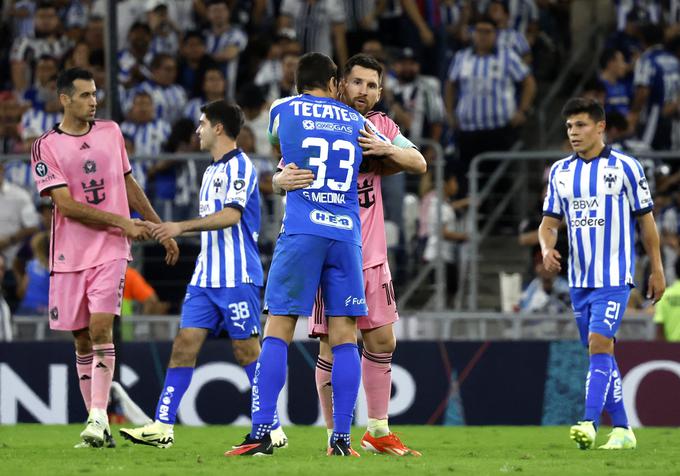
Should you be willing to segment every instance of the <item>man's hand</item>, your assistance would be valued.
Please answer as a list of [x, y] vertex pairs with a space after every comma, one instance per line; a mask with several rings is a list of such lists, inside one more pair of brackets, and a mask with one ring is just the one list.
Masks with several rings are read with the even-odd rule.
[[653, 303], [655, 304], [660, 300], [664, 293], [666, 285], [665, 284], [665, 279], [664, 275], [662, 271], [653, 271], [650, 275], [648, 283], [647, 294], [647, 299], [653, 300]]
[[561, 262], [560, 264], [561, 257], [560, 253], [554, 249], [548, 249], [543, 252], [543, 264], [546, 270], [550, 272], [557, 272], [561, 271]]
[[148, 222], [144, 223], [149, 230], [153, 238], [165, 245], [164, 243], [169, 240], [181, 234], [183, 230], [180, 224], [176, 222], [166, 222], [158, 224]]
[[123, 230], [125, 236], [131, 239], [136, 241], [140, 241], [149, 239], [151, 235], [148, 229], [141, 220], [133, 219], [127, 221]]
[[165, 262], [168, 265], [173, 266], [177, 263], [179, 256], [179, 247], [174, 239], [169, 239], [162, 242], [161, 243], [165, 248], [166, 251]]
[[290, 191], [301, 189], [310, 185], [314, 180], [314, 175], [312, 171], [308, 169], [301, 169], [293, 163], [289, 163], [276, 176], [276, 185], [283, 190]]
[[525, 123], [527, 119], [525, 114], [522, 110], [517, 110], [510, 120], [510, 123], [513, 127], [517, 127]]
[[358, 144], [362, 147], [364, 156], [385, 157], [391, 155], [393, 151], [393, 145], [378, 138], [376, 134], [372, 130], [364, 128], [359, 131], [360, 135], [358, 138]]

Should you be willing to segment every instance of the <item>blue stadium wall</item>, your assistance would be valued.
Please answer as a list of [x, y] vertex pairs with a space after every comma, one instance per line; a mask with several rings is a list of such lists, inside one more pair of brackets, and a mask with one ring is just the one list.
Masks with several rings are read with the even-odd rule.
[[[557, 425], [573, 423], [581, 416], [587, 359], [584, 349], [575, 342], [401, 342], [394, 357], [391, 421], [396, 424], [471, 425]], [[1, 343], [0, 348], [0, 423], [34, 422], [53, 423], [82, 422], [86, 418], [75, 373], [73, 346], [69, 343]], [[623, 374], [626, 403], [633, 426], [680, 426], [680, 343], [619, 343], [616, 357]], [[186, 424], [249, 424], [249, 385], [245, 373], [235, 364], [228, 341], [213, 340], [207, 342], [200, 356], [193, 382], [180, 408], [179, 418]], [[118, 352], [119, 379], [135, 402], [149, 415], [153, 415], [172, 343], [126, 343]], [[316, 347], [315, 343], [293, 343], [290, 348], [288, 384], [282, 393], [279, 412], [285, 424], [320, 424], [314, 377]], [[361, 397], [357, 410], [356, 424], [365, 424], [365, 401]]]

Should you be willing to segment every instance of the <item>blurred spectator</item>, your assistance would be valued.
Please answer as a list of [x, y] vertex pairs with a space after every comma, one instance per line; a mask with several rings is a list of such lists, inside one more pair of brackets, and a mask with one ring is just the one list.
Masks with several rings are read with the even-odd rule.
[[376, 35], [378, 28], [378, 16], [385, 7], [385, 1], [373, 0], [344, 0], [346, 16], [346, 31], [348, 54], [351, 55], [359, 52], [363, 43], [371, 37]]
[[420, 74], [420, 63], [416, 60], [415, 53], [411, 48], [404, 48], [399, 54], [394, 64], [396, 79], [389, 87], [394, 100], [390, 110], [390, 114], [403, 132], [407, 136], [413, 141], [424, 139], [440, 140], [444, 123], [446, 118], [440, 83], [437, 78]]
[[139, 91], [147, 92], [152, 98], [155, 109], [155, 117], [163, 120], [171, 124], [181, 117], [187, 101], [187, 96], [183, 87], [175, 83], [177, 72], [177, 60], [172, 56], [164, 54], [158, 54], [153, 59], [151, 65], [151, 79], [145, 80], [131, 91], [130, 98], [133, 99]]
[[255, 136], [254, 145], [255, 155], [271, 156], [272, 152], [272, 148], [268, 138], [268, 124], [269, 118], [265, 98], [260, 88], [254, 84], [250, 83], [245, 85], [239, 92], [238, 99], [238, 103], [243, 111], [245, 119], [244, 125], [249, 127]]
[[[482, 17], [475, 22], [473, 36], [473, 46], [457, 53], [450, 68], [446, 90], [447, 108], [451, 123], [458, 132], [458, 142], [460, 158], [467, 168], [475, 156], [486, 151], [497, 151], [510, 150], [517, 137], [517, 128], [526, 122], [528, 112], [532, 105], [536, 90], [536, 83], [528, 68], [512, 50], [495, 48], [496, 32], [495, 22], [490, 17]], [[521, 91], [517, 91], [516, 83], [521, 83]]]
[[[610, 145], [615, 149], [632, 155], [638, 157], [651, 149], [646, 144], [636, 139], [632, 136], [626, 116], [616, 111], [613, 111], [606, 114], [606, 130], [605, 128], [606, 143]], [[650, 176], [650, 184], [654, 181]]]
[[33, 20], [37, 3], [33, 0], [18, 0], [9, 8], [11, 8], [9, 12], [10, 18], [13, 18], [12, 22], [14, 27], [13, 32], [14, 37], [17, 38], [32, 37], [34, 34], [34, 24]]
[[405, 46], [412, 48], [421, 63], [424, 73], [442, 78], [445, 73], [445, 46], [446, 30], [441, 18], [440, 0], [428, 2], [413, 0], [401, 0], [401, 4], [405, 14], [401, 33]]
[[17, 37], [13, 43], [10, 57], [11, 61], [11, 73], [12, 83], [16, 91], [23, 92], [29, 87], [35, 61], [43, 55], [48, 55], [60, 59], [69, 47], [67, 40], [59, 34], [60, 22], [55, 5], [47, 2], [41, 2], [37, 4], [34, 20], [34, 27], [35, 33], [34, 37]]
[[234, 99], [238, 70], [239, 55], [247, 47], [248, 37], [242, 29], [230, 23], [230, 10], [226, 0], [207, 0], [207, 16], [210, 27], [205, 33], [207, 51], [211, 56], [223, 69], [227, 84], [227, 98]]
[[662, 45], [663, 33], [659, 28], [651, 24], [641, 26], [641, 37], [644, 51], [635, 66], [634, 83], [635, 93], [628, 119], [632, 128], [640, 133], [641, 140], [656, 150], [662, 150], [671, 148], [671, 137], [672, 121], [678, 110], [677, 100], [680, 93], [680, 64], [675, 56], [666, 51]]
[[0, 253], [0, 342], [9, 342], [13, 340], [13, 332], [11, 314], [10, 308], [5, 299], [3, 290], [3, 286], [5, 275], [5, 266], [6, 264], [4, 256]]
[[[167, 220], [180, 220], [188, 218], [195, 214], [195, 198], [198, 191], [198, 185], [197, 170], [195, 161], [163, 161], [166, 170], [157, 170], [156, 183], [158, 205], [163, 207], [162, 211]], [[196, 126], [193, 121], [187, 118], [182, 118], [173, 125], [170, 135], [164, 146], [164, 151], [168, 153], [181, 153], [198, 152], [200, 148], [198, 136], [195, 132]]]
[[492, 0], [489, 4], [487, 9], [489, 17], [493, 19], [497, 25], [497, 30], [496, 47], [500, 49], [507, 48], [512, 50], [527, 64], [531, 64], [531, 49], [524, 35], [510, 26], [510, 18], [508, 4], [503, 0]]
[[[468, 236], [465, 230], [464, 221], [457, 219], [452, 200], [458, 193], [460, 188], [457, 176], [453, 174], [446, 179], [444, 186], [444, 202], [440, 203], [434, 191], [429, 202], [429, 208], [427, 212], [427, 219], [429, 224], [428, 235], [423, 257], [426, 262], [430, 262], [441, 259], [446, 263], [447, 273], [447, 296], [454, 297], [456, 293], [458, 285], [457, 265], [459, 261], [458, 250], [458, 244], [467, 241]], [[437, 230], [437, 214], [440, 209], [442, 230]], [[443, 239], [441, 246], [441, 255], [437, 255], [437, 248], [439, 244], [440, 234]]]
[[127, 36], [127, 47], [119, 51], [118, 56], [118, 80], [126, 87], [130, 87], [143, 81], [152, 75], [148, 68], [151, 64], [153, 57], [150, 47], [151, 45], [152, 33], [150, 28], [146, 23], [136, 22], [131, 26]]
[[[521, 33], [521, 34], [526, 35], [538, 29], [539, 14], [539, 10], [535, 0], [502, 0], [506, 5], [509, 15], [509, 27]], [[498, 0], [476, 0], [478, 11], [481, 15], [487, 11], [489, 4]]]
[[52, 128], [56, 124], [60, 123], [63, 117], [61, 110], [61, 105], [58, 99], [56, 87], [56, 76], [53, 76], [42, 91], [44, 103], [43, 108], [31, 107], [23, 113], [21, 120], [21, 136], [23, 143], [24, 150], [28, 152], [33, 143], [33, 141]]
[[215, 62], [212, 59], [206, 52], [205, 40], [199, 31], [190, 31], [184, 37], [181, 44], [178, 69], [178, 82], [192, 98], [202, 95], [202, 87], [201, 80], [207, 69], [215, 66]]
[[27, 191], [16, 185], [4, 180], [4, 162], [0, 161], [0, 253], [4, 255], [6, 265], [11, 265], [22, 241], [38, 231], [39, 218], [30, 195]]
[[282, 54], [280, 64], [280, 73], [274, 77], [266, 78], [259, 75], [255, 78], [255, 84], [263, 88], [266, 92], [266, 99], [269, 103], [281, 98], [296, 95], [297, 93], [295, 82], [295, 74], [299, 61], [299, 57], [296, 53], [291, 52]]
[[21, 136], [21, 117], [23, 113], [27, 108], [24, 104], [20, 103], [16, 94], [12, 91], [2, 91], [0, 95], [0, 153], [15, 153], [28, 152], [28, 150], [23, 150], [23, 146]]
[[[82, 40], [85, 41], [93, 52], [98, 51], [103, 51], [104, 47], [104, 23], [103, 16], [93, 15], [88, 20]], [[126, 35], [122, 35], [118, 38], [122, 38]]]
[[627, 78], [628, 72], [628, 66], [622, 52], [618, 50], [609, 49], [604, 51], [600, 60], [600, 80], [604, 86], [606, 91], [604, 105], [606, 113], [617, 112], [625, 116], [629, 113], [632, 96], [632, 86]]
[[49, 232], [44, 231], [34, 234], [30, 242], [30, 245], [33, 253], [33, 257], [26, 265], [25, 272], [21, 279], [17, 278], [17, 294], [21, 299], [16, 315], [27, 315], [38, 316], [47, 315], [48, 308], [49, 294], [50, 267], [49, 262], [49, 247], [50, 237]]
[[660, 0], [615, 0], [616, 10], [616, 27], [618, 31], [624, 30], [628, 18], [633, 15], [639, 22], [659, 25], [662, 19], [662, 6]]
[[65, 55], [63, 63], [63, 69], [69, 69], [75, 67], [91, 70], [90, 57], [90, 48], [88, 44], [83, 41], [80, 41], [71, 49]]
[[656, 325], [656, 339], [661, 341], [676, 342], [680, 342], [680, 259], [675, 263], [676, 280], [666, 290], [661, 300], [656, 304], [654, 318]]
[[534, 255], [534, 267], [535, 277], [529, 284], [522, 294], [519, 305], [520, 312], [527, 313], [561, 314], [571, 311], [569, 288], [568, 281], [563, 277], [554, 272], [547, 271], [543, 265], [540, 252]]
[[319, 52], [331, 57], [335, 57], [340, 70], [348, 58], [348, 53], [346, 39], [346, 16], [343, 2], [336, 0], [282, 0], [280, 14], [278, 21], [279, 33], [290, 31], [294, 31], [296, 38], [300, 41], [303, 53], [312, 52]]
[[197, 128], [201, 114], [200, 107], [209, 102], [219, 100], [225, 98], [226, 88], [226, 83], [222, 69], [216, 66], [212, 66], [205, 70], [202, 81], [203, 85], [201, 95], [190, 100], [186, 105], [183, 112], [183, 116], [191, 120]]
[[580, 55], [577, 66], [579, 70], [583, 70], [587, 67], [589, 46], [592, 45], [593, 38], [591, 32], [599, 36], [611, 30], [615, 17], [613, 9], [613, 2], [610, 0], [570, 0], [569, 4], [570, 39], [572, 53]]
[[605, 44], [605, 49], [614, 49], [622, 52], [625, 60], [631, 67], [636, 63], [642, 51], [642, 47], [640, 43], [639, 32], [640, 25], [637, 18], [634, 14], [630, 14], [626, 19], [624, 30], [618, 30], [610, 34]]
[[170, 18], [168, 12], [168, 5], [164, 2], [154, 4], [153, 2], [148, 6], [152, 7], [147, 12], [147, 20], [152, 33], [152, 37], [150, 49], [153, 54], [163, 53], [175, 56], [178, 53], [179, 45], [180, 32], [177, 26]]
[[[35, 69], [35, 78], [33, 84], [23, 93], [23, 100], [30, 102], [35, 109], [46, 110], [53, 112], [61, 109], [61, 105], [54, 89], [54, 77], [59, 73], [59, 64], [56, 58], [48, 55], [43, 55], [37, 61]], [[50, 106], [46, 108], [47, 102], [51, 102]]]
[[125, 284], [123, 292], [123, 301], [121, 309], [121, 315], [125, 316], [134, 314], [151, 315], [166, 315], [171, 305], [167, 302], [161, 301], [153, 288], [135, 268], [128, 266], [125, 275]]

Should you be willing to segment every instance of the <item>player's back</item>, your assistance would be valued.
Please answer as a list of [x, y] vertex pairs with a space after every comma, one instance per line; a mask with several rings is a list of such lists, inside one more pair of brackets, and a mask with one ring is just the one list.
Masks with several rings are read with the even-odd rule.
[[357, 176], [362, 157], [362, 151], [358, 144], [359, 131], [364, 127], [366, 121], [357, 111], [334, 99], [304, 94], [275, 102], [271, 107], [269, 133], [278, 138], [284, 162], [296, 164], [300, 168], [311, 169], [315, 176], [314, 182], [306, 188], [288, 193], [284, 229], [287, 234], [309, 234], [361, 244], [361, 229], [358, 210], [357, 189]]
[[[129, 218], [129, 208], [124, 176], [131, 171], [122, 135], [117, 124], [113, 121], [96, 120], [86, 134], [75, 136], [61, 131], [57, 126], [36, 140], [32, 149], [32, 165], [35, 182], [39, 192], [44, 196], [52, 189], [66, 186], [74, 200], [105, 211]], [[58, 272], [71, 272], [93, 267], [112, 260], [129, 258], [129, 242], [120, 229], [111, 227], [103, 229], [97, 229], [64, 217], [57, 207], [54, 213], [51, 253], [51, 270]]]

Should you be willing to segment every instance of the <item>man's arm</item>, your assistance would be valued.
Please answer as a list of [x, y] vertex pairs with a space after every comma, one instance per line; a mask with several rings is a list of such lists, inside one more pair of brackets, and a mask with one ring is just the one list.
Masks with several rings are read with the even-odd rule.
[[338, 68], [342, 68], [346, 62], [348, 58], [348, 50], [346, 40], [346, 28], [344, 23], [335, 23], [332, 27], [333, 42], [335, 49], [335, 53], [338, 60]]
[[35, 226], [29, 227], [23, 227], [18, 230], [14, 233], [4, 237], [0, 238], [0, 252], [6, 248], [11, 246], [23, 242], [27, 238], [33, 235], [39, 231], [39, 228]]
[[147, 225], [151, 231], [154, 238], [161, 242], [175, 237], [187, 232], [206, 231], [224, 229], [234, 225], [239, 222], [242, 214], [240, 208], [228, 207], [220, 211], [203, 217], [179, 222], [167, 222], [156, 225], [149, 223]]
[[456, 82], [449, 80], [445, 81], [445, 103], [447, 115], [450, 125], [453, 129], [457, 129], [458, 124], [455, 115], [455, 111], [457, 100], [457, 87]]
[[645, 86], [637, 86], [635, 90], [634, 96], [629, 113], [627, 118], [629, 122], [629, 130], [635, 130], [642, 110], [648, 99], [650, 94], [650, 88]]
[[131, 219], [115, 214], [101, 210], [79, 202], [73, 199], [67, 187], [64, 186], [50, 189], [50, 194], [55, 205], [64, 217], [77, 221], [91, 227], [112, 227], [121, 228], [127, 237], [137, 240], [141, 239], [145, 239], [149, 236], [147, 230], [142, 226], [133, 222]]
[[299, 169], [296, 164], [291, 163], [275, 173], [272, 178], [272, 186], [275, 193], [282, 195], [286, 192], [301, 189], [310, 185], [314, 180], [314, 175], [312, 171], [308, 169]]
[[560, 254], [555, 248], [557, 242], [559, 226], [560, 226], [561, 220], [551, 216], [544, 216], [538, 229], [539, 238], [543, 259], [543, 263], [546, 270], [552, 272], [559, 272], [561, 269], [560, 259], [562, 258]]
[[641, 240], [650, 262], [651, 271], [648, 283], [647, 299], [652, 299], [656, 304], [661, 298], [665, 290], [665, 280], [660, 250], [660, 241], [655, 221], [652, 213], [648, 212], [643, 215], [638, 217], [641, 235]]
[[367, 157], [381, 157], [380, 165], [379, 171], [380, 175], [391, 175], [403, 171], [408, 173], [421, 175], [425, 173], [427, 169], [427, 164], [422, 154], [415, 147], [401, 148], [395, 145], [379, 139], [373, 132], [362, 129], [358, 141], [363, 150], [363, 155]]
[[536, 92], [536, 82], [532, 74], [528, 74], [522, 82], [522, 91], [517, 111], [511, 120], [511, 124], [514, 126], [522, 125], [526, 121], [526, 116], [532, 105]]

